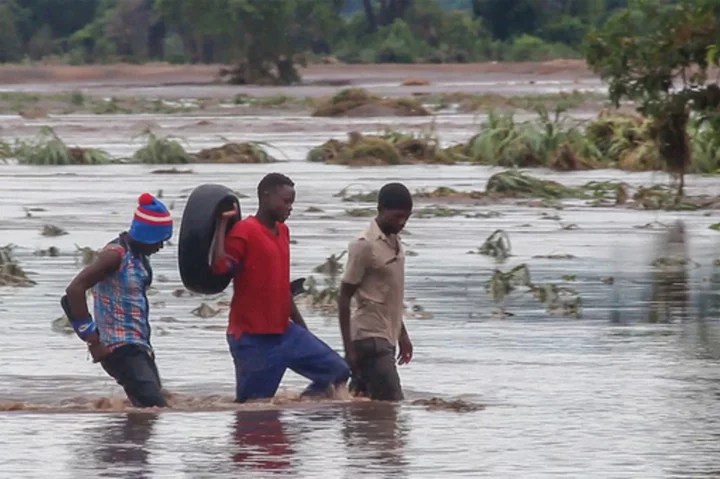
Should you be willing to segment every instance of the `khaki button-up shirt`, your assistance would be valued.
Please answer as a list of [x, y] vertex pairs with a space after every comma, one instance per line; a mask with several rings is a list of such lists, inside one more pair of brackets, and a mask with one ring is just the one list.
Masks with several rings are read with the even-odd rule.
[[355, 296], [356, 307], [352, 314], [350, 324], [351, 341], [374, 337], [386, 338], [391, 344], [396, 345], [401, 331], [404, 312], [404, 273], [405, 257], [400, 238], [396, 237], [396, 245], [382, 232], [374, 219], [360, 236], [348, 244], [348, 257], [343, 282], [358, 286]]

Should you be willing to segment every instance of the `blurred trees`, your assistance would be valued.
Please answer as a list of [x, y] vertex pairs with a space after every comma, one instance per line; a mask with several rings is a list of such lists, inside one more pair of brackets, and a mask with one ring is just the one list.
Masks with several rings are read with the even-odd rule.
[[664, 0], [634, 0], [629, 7], [615, 13], [601, 27], [588, 34], [585, 47], [588, 66], [608, 82], [610, 99], [617, 104], [625, 98], [638, 102], [640, 112], [653, 120], [652, 133], [665, 168], [680, 178], [678, 196], [682, 195], [684, 173], [691, 162], [692, 153], [688, 134], [688, 123], [692, 120], [698, 122], [696, 127], [706, 123], [717, 139], [720, 128], [720, 89], [716, 79], [709, 78], [709, 67], [720, 67], [720, 0], [683, 0], [679, 2]]

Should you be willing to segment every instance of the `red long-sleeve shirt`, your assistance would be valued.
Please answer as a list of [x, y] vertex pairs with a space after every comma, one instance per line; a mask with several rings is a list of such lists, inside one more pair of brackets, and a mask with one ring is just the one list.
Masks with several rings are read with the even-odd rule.
[[283, 334], [289, 326], [291, 311], [289, 230], [284, 223], [277, 223], [277, 235], [253, 216], [250, 216], [235, 224], [226, 237], [225, 242], [226, 257], [218, 259], [213, 265], [213, 273], [220, 274], [235, 271], [233, 279], [233, 295], [230, 307], [228, 333], [237, 339], [244, 333], [255, 334]]

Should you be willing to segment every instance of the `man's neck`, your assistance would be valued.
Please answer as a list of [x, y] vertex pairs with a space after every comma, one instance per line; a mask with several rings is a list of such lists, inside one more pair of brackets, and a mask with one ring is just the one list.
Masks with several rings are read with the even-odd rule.
[[255, 216], [259, 222], [270, 229], [274, 230], [276, 227], [276, 221], [267, 213], [261, 209], [258, 209]]

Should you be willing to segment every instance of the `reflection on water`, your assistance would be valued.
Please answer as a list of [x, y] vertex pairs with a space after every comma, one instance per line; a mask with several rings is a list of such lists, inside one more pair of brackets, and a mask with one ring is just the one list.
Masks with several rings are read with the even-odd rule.
[[290, 444], [290, 440], [281, 421], [282, 410], [268, 410], [267, 411], [245, 412], [239, 412], [235, 415], [233, 440], [234, 452], [231, 456], [232, 461], [243, 468], [259, 470], [286, 470], [291, 468], [291, 456], [295, 453]]
[[[115, 417], [111, 417], [97, 426], [90, 428], [87, 434], [83, 434], [74, 458], [72, 462], [86, 470], [106, 470], [105, 477], [126, 477], [141, 478], [150, 477], [149, 460], [151, 454], [148, 442], [153, 435], [154, 426], [158, 419], [158, 414], [145, 412], [134, 412]], [[94, 467], [87, 467], [88, 456], [94, 460]]]
[[406, 475], [408, 463], [404, 451], [409, 426], [396, 405], [389, 403], [373, 404], [371, 403], [345, 408], [343, 416], [344, 423], [342, 433], [346, 446], [346, 453], [349, 460], [349, 467], [353, 473], [376, 473], [384, 476], [401, 477]]
[[649, 322], [653, 323], [662, 322], [671, 322], [675, 319], [682, 320], [687, 319], [690, 300], [690, 296], [688, 284], [688, 269], [690, 261], [688, 254], [686, 232], [684, 222], [676, 221], [659, 239], [656, 257], [653, 262], [651, 295], [649, 303]]

